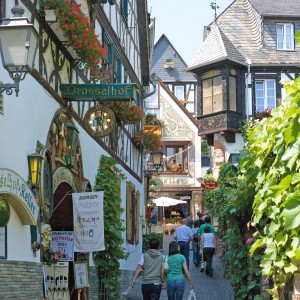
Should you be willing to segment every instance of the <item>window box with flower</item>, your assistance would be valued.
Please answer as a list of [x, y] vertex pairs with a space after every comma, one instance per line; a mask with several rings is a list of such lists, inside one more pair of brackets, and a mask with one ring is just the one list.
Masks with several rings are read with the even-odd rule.
[[156, 134], [149, 131], [143, 131], [141, 130], [136, 132], [132, 139], [133, 144], [141, 151], [144, 153], [150, 153], [154, 151], [159, 149], [161, 146], [161, 135]]
[[267, 107], [264, 111], [260, 112], [261, 111], [257, 111], [256, 110], [255, 115], [257, 119], [262, 120], [264, 118], [266, 118], [271, 117], [271, 113], [272, 109], [268, 108]]
[[81, 4], [71, 3], [71, 0], [40, 0], [40, 4], [41, 12], [45, 14], [45, 10], [53, 10], [58, 20], [59, 27], [63, 32], [64, 36], [76, 52], [85, 69], [92, 68], [96, 65], [100, 64], [102, 59], [107, 58], [107, 49], [100, 43], [89, 19], [81, 10]]
[[141, 109], [141, 108], [129, 102], [121, 101], [118, 101], [114, 102], [106, 103], [106, 107], [110, 108], [115, 114], [116, 115], [117, 123], [122, 124], [120, 125], [127, 124], [137, 124], [142, 121], [144, 117], [144, 113]]
[[163, 120], [157, 118], [157, 115], [155, 114], [148, 113], [145, 118], [144, 121], [144, 131], [149, 131], [154, 134], [161, 135], [162, 133], [162, 129], [164, 124]]

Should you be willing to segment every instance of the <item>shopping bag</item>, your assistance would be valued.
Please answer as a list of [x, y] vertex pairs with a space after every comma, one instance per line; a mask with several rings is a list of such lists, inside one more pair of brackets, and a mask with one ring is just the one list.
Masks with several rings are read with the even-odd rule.
[[196, 300], [196, 293], [195, 295], [194, 289], [191, 289], [190, 293], [189, 294], [188, 300]]
[[168, 260], [168, 256], [166, 256], [168, 255], [164, 256], [163, 261], [163, 268], [165, 273], [167, 273], [169, 269]]

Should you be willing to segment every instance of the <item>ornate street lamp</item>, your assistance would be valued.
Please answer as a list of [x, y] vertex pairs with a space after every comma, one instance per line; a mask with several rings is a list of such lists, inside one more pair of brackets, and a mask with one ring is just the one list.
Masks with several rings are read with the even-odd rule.
[[0, 27], [0, 51], [3, 67], [8, 71], [9, 75], [14, 81], [14, 83], [0, 84], [0, 94], [2, 94], [5, 90], [7, 95], [11, 95], [13, 93], [12, 89], [15, 89], [16, 96], [18, 96], [19, 88], [19, 82], [24, 79], [26, 75], [33, 67], [36, 53], [38, 46], [38, 41], [39, 35], [33, 25], [29, 23], [28, 19], [21, 16], [24, 14], [24, 10], [20, 5], [16, 5], [12, 8], [13, 18], [4, 18]]
[[65, 160], [68, 168], [71, 169], [74, 167], [75, 161], [76, 148], [76, 144], [78, 140], [78, 134], [79, 132], [75, 125], [74, 125], [70, 122], [66, 122], [65, 125], [67, 127], [66, 146], [66, 153]]

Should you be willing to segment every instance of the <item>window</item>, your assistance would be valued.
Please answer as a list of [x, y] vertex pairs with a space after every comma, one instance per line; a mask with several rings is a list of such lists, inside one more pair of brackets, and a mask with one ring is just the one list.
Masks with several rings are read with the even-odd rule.
[[230, 99], [229, 100], [230, 106], [229, 106], [231, 111], [236, 111], [237, 108], [236, 107], [237, 90], [236, 85], [236, 77], [232, 76], [229, 76], [229, 95]]
[[222, 80], [221, 76], [215, 76], [217, 77], [210, 78], [202, 81], [203, 99], [203, 115], [221, 111], [224, 110], [223, 105], [222, 84]]
[[272, 109], [276, 107], [276, 97], [275, 80], [260, 80], [255, 82], [255, 95], [256, 107], [256, 111], [261, 112], [268, 108]]
[[128, 22], [128, 0], [121, 0], [121, 8], [122, 14], [126, 22]]
[[165, 160], [165, 164], [164, 169], [167, 171], [176, 172], [180, 172], [184, 171], [185, 167], [185, 162], [187, 151], [183, 151], [186, 149], [183, 145], [178, 145], [174, 146], [166, 146], [166, 155], [167, 159]]
[[293, 24], [277, 24], [276, 28], [277, 36], [277, 49], [280, 50], [294, 50], [294, 28]]
[[185, 99], [184, 92], [184, 86], [174, 86], [174, 93], [178, 100], [182, 100]]

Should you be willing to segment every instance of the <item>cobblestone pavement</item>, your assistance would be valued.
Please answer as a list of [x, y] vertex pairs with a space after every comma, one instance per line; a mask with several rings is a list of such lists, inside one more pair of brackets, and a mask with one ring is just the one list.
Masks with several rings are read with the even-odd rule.
[[[222, 263], [217, 255], [214, 256], [213, 261], [214, 276], [211, 278], [200, 272], [200, 267], [196, 268], [192, 262], [192, 255], [193, 251], [191, 249], [190, 254], [190, 271], [195, 287], [194, 289], [198, 300], [234, 300], [234, 296], [233, 291], [229, 282], [224, 279], [224, 269]], [[141, 285], [142, 282], [141, 277], [139, 277], [134, 288], [128, 287], [125, 294], [123, 295], [125, 299], [136, 300], [142, 300]], [[164, 236], [164, 249], [163, 253], [166, 254], [168, 253], [168, 248], [169, 242], [173, 240], [173, 236]], [[183, 300], [187, 300], [190, 290], [190, 286], [188, 280], [186, 279], [185, 293], [184, 294]], [[167, 293], [164, 289], [161, 294], [160, 300], [167, 300]]]

